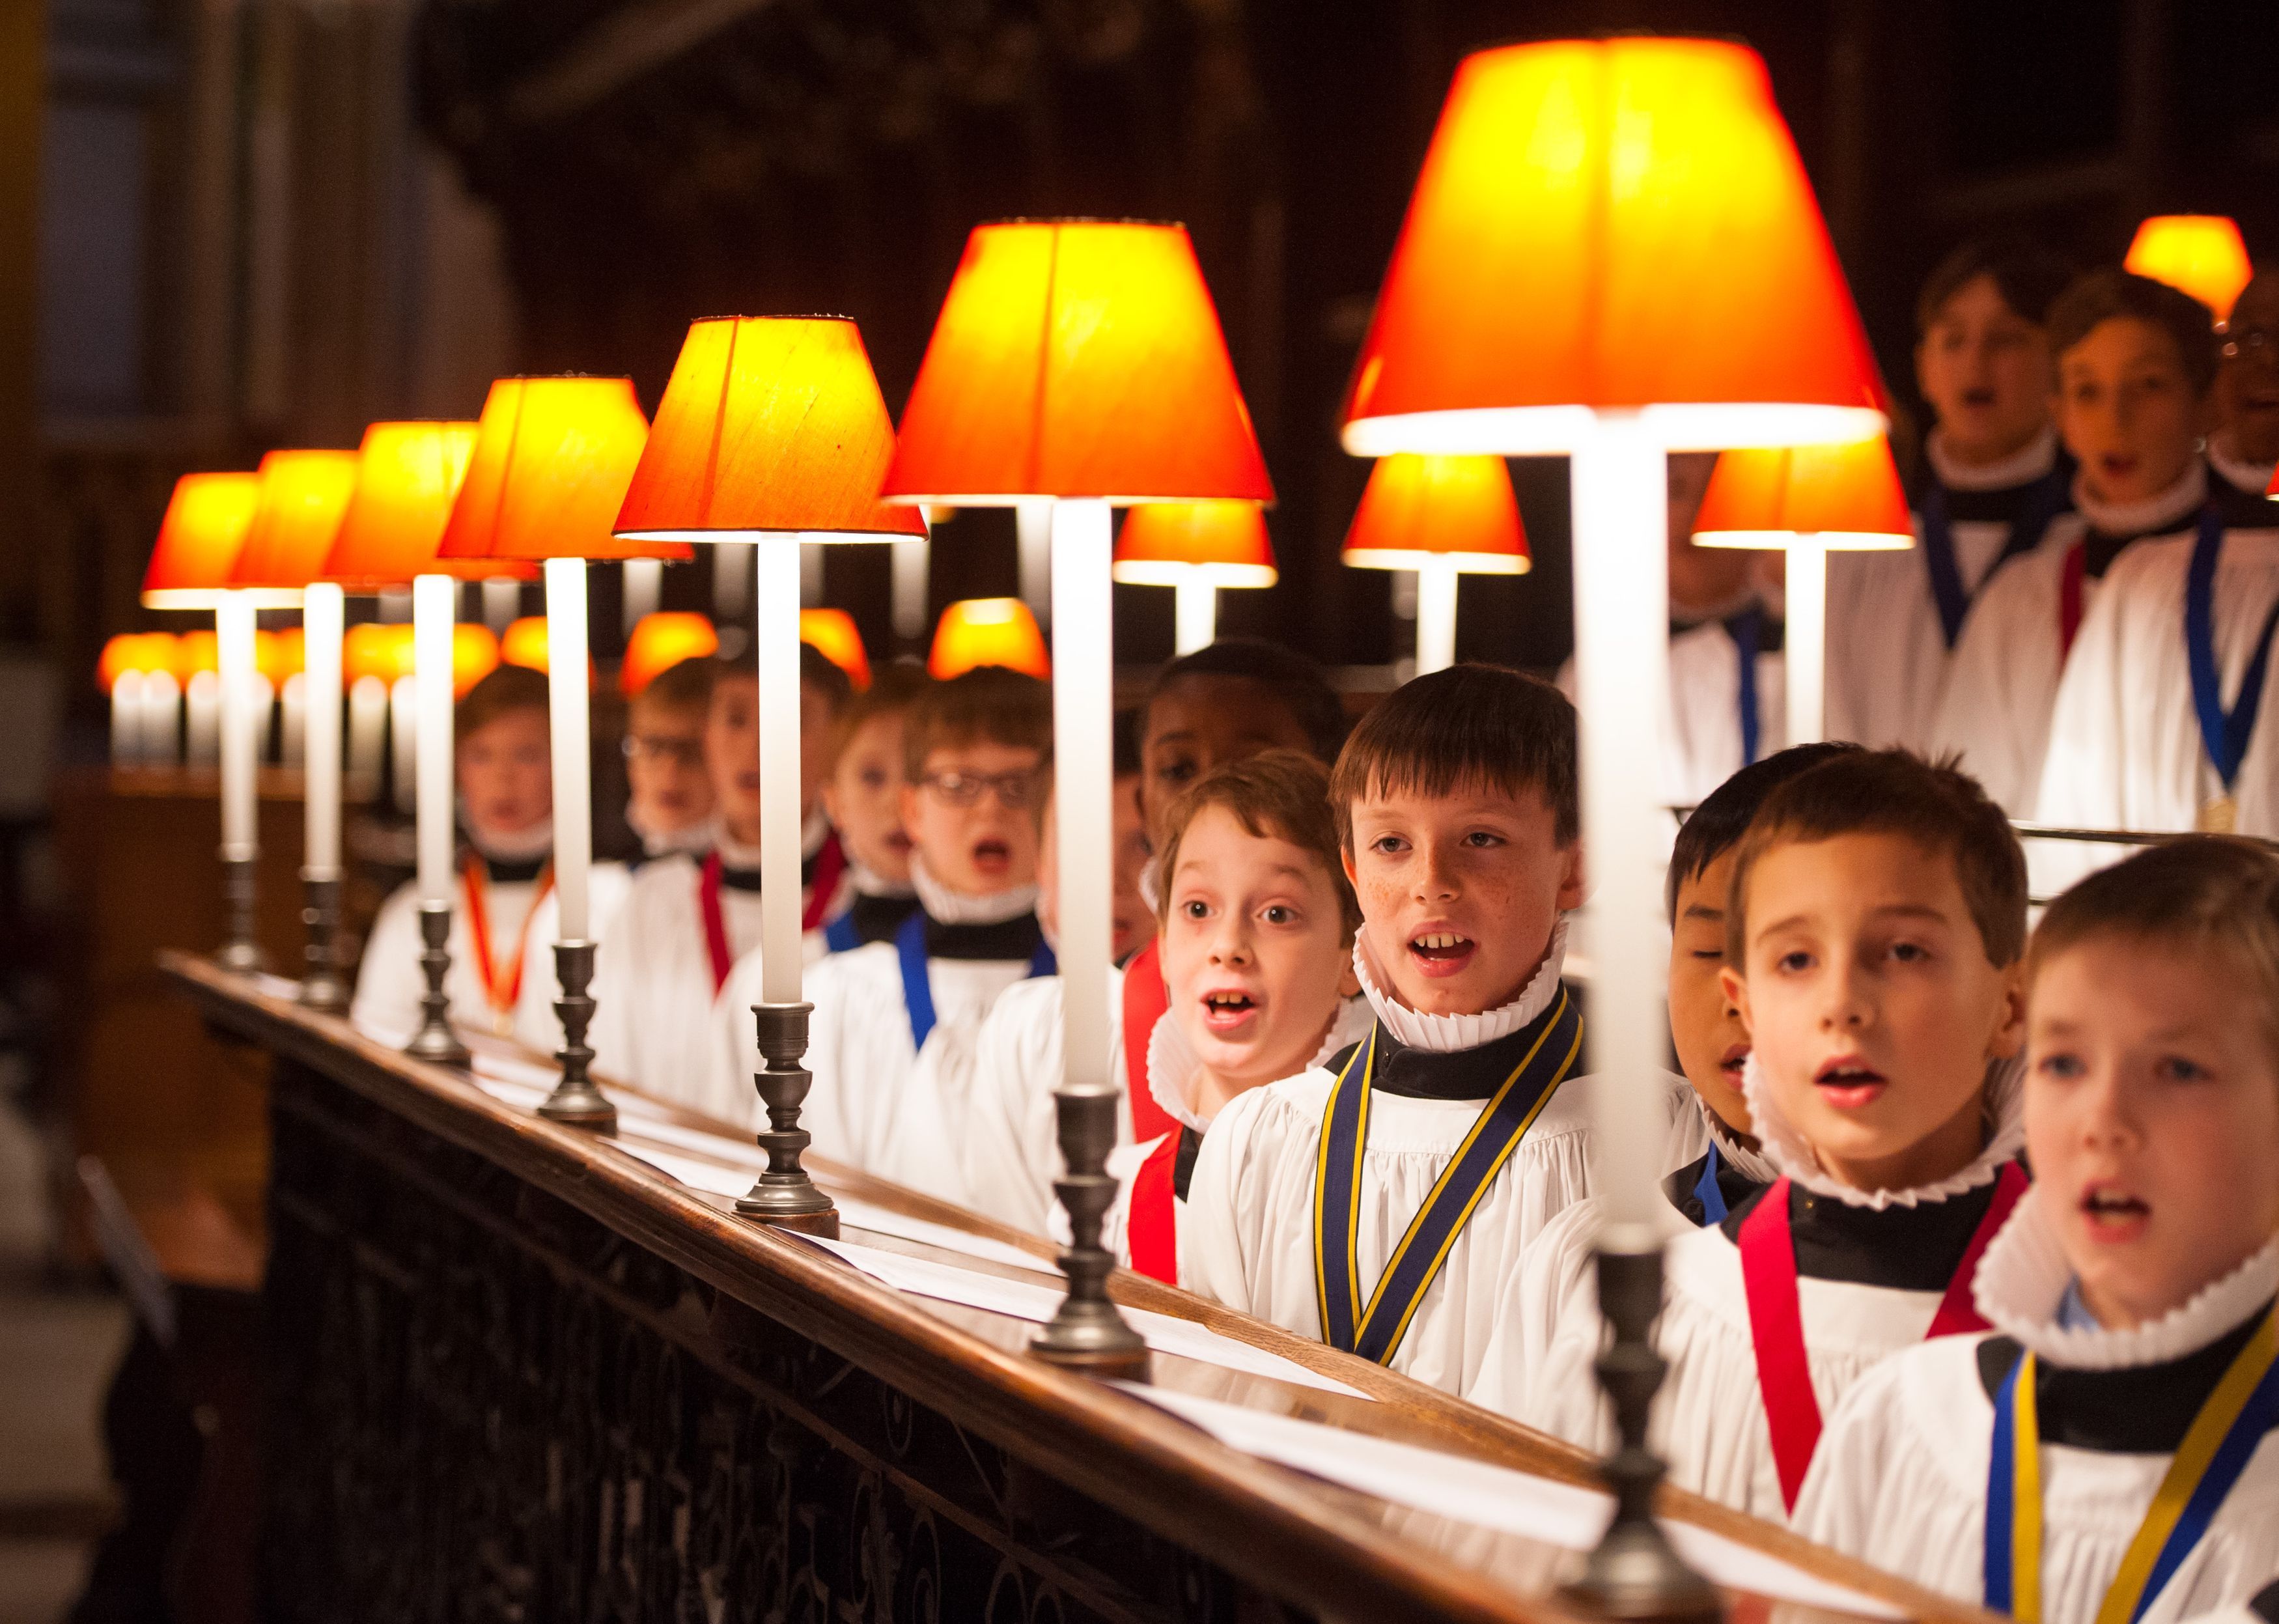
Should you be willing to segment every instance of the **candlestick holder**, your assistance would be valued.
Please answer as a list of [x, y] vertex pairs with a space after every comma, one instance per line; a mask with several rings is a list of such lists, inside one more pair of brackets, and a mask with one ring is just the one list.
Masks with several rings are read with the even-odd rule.
[[427, 987], [421, 999], [422, 1025], [403, 1051], [415, 1057], [441, 1064], [464, 1067], [470, 1062], [469, 1052], [455, 1033], [449, 1020], [449, 998], [444, 984], [450, 961], [448, 945], [453, 909], [448, 901], [422, 900], [417, 908], [424, 948], [420, 960]]
[[341, 880], [335, 877], [319, 877], [303, 870], [303, 900], [302, 917], [305, 931], [304, 970], [297, 1001], [303, 1007], [324, 1014], [345, 1014], [349, 1005], [349, 990], [338, 964], [336, 941], [341, 904]]
[[222, 856], [222, 882], [226, 922], [225, 939], [216, 956], [224, 969], [243, 975], [254, 974], [264, 967], [264, 958], [256, 938], [255, 914], [257, 888], [257, 855], [234, 856]]
[[594, 971], [595, 943], [587, 940], [556, 942], [555, 948], [556, 972], [563, 994], [553, 1005], [564, 1028], [564, 1047], [556, 1053], [563, 1075], [551, 1094], [538, 1107], [539, 1114], [551, 1120], [602, 1132], [615, 1131], [618, 1110], [590, 1078], [589, 1069], [595, 1052], [585, 1039], [596, 1004], [587, 990]]
[[1662, 1303], [1662, 1258], [1660, 1251], [1619, 1252], [1602, 1248], [1596, 1253], [1600, 1309], [1615, 1333], [1594, 1367], [1614, 1410], [1621, 1442], [1599, 1471], [1615, 1500], [1615, 1515], [1578, 1578], [1560, 1593], [1580, 1610], [1612, 1619], [1702, 1624], [1723, 1618], [1718, 1591], [1679, 1558], [1653, 1513], [1654, 1495], [1667, 1469], [1646, 1442], [1650, 1405], [1668, 1367], [1651, 1339], [1651, 1328]]
[[1118, 1181], [1106, 1171], [1106, 1159], [1115, 1142], [1116, 1097], [1113, 1090], [1064, 1088], [1055, 1092], [1058, 1134], [1067, 1171], [1053, 1186], [1070, 1218], [1071, 1241], [1059, 1260], [1069, 1290], [1054, 1318], [1030, 1344], [1030, 1352], [1040, 1359], [1106, 1378], [1145, 1380], [1150, 1361], [1146, 1343], [1122, 1316], [1105, 1288], [1116, 1259], [1101, 1243], [1101, 1222], [1115, 1198]]
[[811, 1003], [753, 1005], [763, 1067], [754, 1080], [768, 1114], [770, 1128], [756, 1136], [758, 1145], [768, 1153], [769, 1163], [749, 1191], [735, 1202], [738, 1213], [756, 1221], [831, 1237], [839, 1236], [839, 1214], [827, 1194], [815, 1185], [800, 1161], [812, 1137], [796, 1125], [812, 1076], [800, 1063], [807, 1048]]

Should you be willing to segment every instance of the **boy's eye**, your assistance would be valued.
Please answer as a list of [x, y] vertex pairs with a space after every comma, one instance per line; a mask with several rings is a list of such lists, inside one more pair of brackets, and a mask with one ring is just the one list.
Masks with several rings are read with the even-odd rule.
[[1157, 777], [1164, 782], [1170, 784], [1184, 784], [1195, 777], [1197, 770], [1195, 763], [1189, 760], [1175, 760], [1163, 763], [1158, 770]]
[[1712, 962], [1721, 962], [1726, 956], [1722, 949], [1698, 949], [1692, 951], [1689, 956], [1698, 961]]
[[1270, 905], [1262, 910], [1262, 917], [1269, 923], [1278, 925], [1292, 923], [1296, 917], [1295, 911], [1287, 905]]
[[1186, 918], [1195, 921], [1200, 921], [1208, 917], [1209, 911], [1208, 904], [1199, 900], [1191, 900], [1182, 905], [1182, 912]]
[[1502, 838], [1487, 831], [1474, 831], [1464, 836], [1464, 844], [1474, 848], [1487, 848], [1503, 845]]
[[2168, 1056], [2157, 1064], [2156, 1072], [2166, 1080], [2188, 1083], [2206, 1080], [2211, 1075], [2207, 1069], [2195, 1061], [2181, 1056]]
[[1407, 843], [1402, 837], [1389, 834], [1378, 836], [1370, 843], [1370, 849], [1385, 855], [1396, 854], [1407, 848]]
[[2078, 1056], [2068, 1052], [2059, 1051], [2045, 1054], [2037, 1061], [2036, 1069], [2040, 1074], [2056, 1080], [2073, 1080], [2083, 1075], [2084, 1068]]
[[1778, 956], [1775, 962], [1775, 968], [1784, 972], [1795, 973], [1809, 969], [1813, 961], [1811, 954], [1803, 950], [1793, 950]]
[[1928, 951], [1919, 944], [1909, 942], [1900, 942], [1893, 945], [1890, 950], [1891, 957], [1902, 962], [1915, 962], [1926, 961], [1930, 956]]
[[874, 768], [863, 770], [860, 776], [860, 783], [867, 789], [876, 791], [885, 787], [888, 780], [884, 770]]

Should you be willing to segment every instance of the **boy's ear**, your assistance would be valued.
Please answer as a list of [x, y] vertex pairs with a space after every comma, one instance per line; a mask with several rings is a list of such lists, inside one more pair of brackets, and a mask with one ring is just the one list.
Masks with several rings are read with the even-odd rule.
[[2026, 1000], [2024, 984], [2025, 959], [2022, 955], [2000, 971], [2004, 984], [1994, 1029], [1986, 1046], [1990, 1058], [2007, 1061], [2021, 1053], [2024, 1046], [2026, 1026]]
[[1358, 877], [1353, 852], [1349, 844], [1341, 845], [1339, 854], [1341, 866], [1348, 884], [1358, 889]]
[[1582, 907], [1585, 900], [1586, 881], [1584, 844], [1579, 835], [1562, 854], [1563, 869], [1557, 897], [1557, 905], [1562, 912], [1570, 912]]
[[1719, 970], [1720, 984], [1725, 999], [1738, 1012], [1745, 1029], [1750, 1030], [1753, 1038], [1746, 979], [1729, 964]]
[[1338, 984], [1340, 999], [1349, 999], [1359, 995], [1362, 990], [1351, 954], [1347, 953]]

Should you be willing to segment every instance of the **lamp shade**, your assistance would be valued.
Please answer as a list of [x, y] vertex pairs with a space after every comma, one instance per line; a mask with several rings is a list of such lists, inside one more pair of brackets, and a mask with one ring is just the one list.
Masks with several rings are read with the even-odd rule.
[[256, 669], [280, 691], [288, 678], [304, 670], [306, 661], [306, 637], [304, 628], [299, 626], [260, 632], [257, 640]]
[[175, 639], [170, 632], [119, 633], [107, 640], [101, 653], [96, 674], [99, 687], [106, 695], [111, 692], [120, 676], [129, 673], [173, 672]]
[[1224, 500], [1186, 503], [1151, 503], [1133, 508], [1124, 520], [1113, 553], [1113, 579], [1128, 584], [1176, 586], [1191, 579], [1220, 587], [1261, 588], [1273, 586], [1278, 578], [1273, 551], [1260, 505], [1250, 502]]
[[441, 559], [688, 558], [693, 555], [682, 544], [622, 540], [612, 529], [648, 433], [629, 379], [573, 376], [503, 379], [493, 383], [484, 406], [469, 464], [437, 551]]
[[536, 568], [528, 564], [437, 559], [437, 549], [475, 442], [476, 424], [462, 421], [401, 421], [373, 424], [367, 428], [358, 454], [356, 484], [337, 537], [323, 567], [322, 578], [360, 595], [404, 586], [420, 574], [445, 574], [467, 580], [501, 575], [533, 576]]
[[500, 657], [503, 663], [543, 672], [549, 670], [549, 621], [542, 616], [519, 617], [510, 623], [499, 640]]
[[734, 540], [768, 533], [854, 540], [925, 535], [922, 515], [880, 502], [879, 488], [894, 448], [894, 430], [857, 327], [839, 318], [717, 318], [692, 324], [616, 521], [620, 537], [687, 541]]
[[265, 454], [258, 467], [259, 490], [247, 539], [231, 571], [234, 586], [299, 592], [319, 577], [342, 524], [355, 485], [358, 463], [357, 453], [335, 450], [278, 450]]
[[[212, 609], [231, 585], [231, 576], [251, 525], [258, 499], [259, 476], [253, 472], [189, 473], [178, 479], [162, 521], [141, 591], [142, 605], [152, 609]], [[257, 603], [270, 597], [281, 608], [298, 601], [290, 592], [257, 595]]]
[[1274, 496], [1212, 303], [1184, 226], [1132, 222], [1019, 221], [978, 226], [971, 234], [912, 389], [883, 494], [892, 502], [1003, 506], [1030, 497], [1103, 500], [1117, 503], [1226, 498], [1270, 502]]
[[1414, 570], [1431, 559], [1450, 559], [1462, 572], [1517, 574], [1531, 569], [1531, 558], [1508, 467], [1501, 456], [1396, 455], [1380, 459], [1373, 468], [1344, 544], [1342, 561], [1354, 567]]
[[192, 677], [203, 672], [219, 672], [219, 636], [211, 629], [201, 629], [180, 634], [173, 645], [173, 670], [178, 678], [186, 685]]
[[853, 619], [846, 611], [834, 609], [808, 609], [799, 611], [800, 641], [811, 646], [844, 672], [856, 690], [867, 688], [871, 680], [871, 669], [863, 640]]
[[[627, 643], [619, 670], [619, 688], [626, 698], [637, 697], [658, 674], [688, 658], [709, 658], [718, 651], [719, 638], [710, 618], [700, 613], [661, 610], [643, 617], [637, 622]], [[536, 621], [542, 633], [545, 622]], [[522, 663], [509, 655], [510, 663]]]
[[474, 686], [502, 663], [501, 641], [486, 625], [473, 623], [456, 623], [452, 629], [452, 673], [454, 699], [464, 698]]
[[343, 640], [341, 659], [343, 681], [351, 685], [366, 677], [373, 677], [388, 685], [414, 675], [413, 628], [408, 624], [364, 623], [347, 628]]
[[2176, 215], [2148, 217], [2137, 228], [2124, 260], [2124, 269], [2174, 287], [2206, 304], [2219, 321], [2228, 320], [2236, 300], [2253, 274], [2240, 231], [2229, 217]]
[[1823, 546], [1835, 550], [1899, 550], [1913, 546], [1913, 525], [1887, 438], [1880, 437], [1848, 445], [1729, 450], [1719, 456], [1695, 521], [1693, 536], [1706, 546], [1784, 548], [1795, 535], [1815, 535]]
[[1855, 308], [1761, 59], [1746, 47], [1724, 42], [1630, 37], [1517, 45], [1474, 53], [1460, 65], [1412, 196], [1343, 407], [1343, 446], [1360, 456], [1405, 451], [1534, 453], [1573, 449], [1600, 410], [1637, 410], [1646, 430], [1669, 449], [1856, 440], [1883, 431], [1884, 395]]
[[939, 620], [928, 662], [929, 675], [944, 680], [980, 666], [1000, 665], [1042, 679], [1050, 679], [1050, 662], [1041, 633], [1028, 606], [1017, 597], [959, 601], [948, 607]]

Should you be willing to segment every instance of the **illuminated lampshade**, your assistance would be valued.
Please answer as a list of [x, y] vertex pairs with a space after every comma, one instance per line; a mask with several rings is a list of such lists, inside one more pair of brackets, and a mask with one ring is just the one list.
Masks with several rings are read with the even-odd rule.
[[1825, 548], [1837, 550], [1903, 549], [1914, 545], [1912, 521], [1887, 438], [1880, 437], [1844, 445], [1732, 450], [1720, 455], [1695, 521], [1694, 540], [1710, 546], [1781, 548], [1799, 534], [1816, 536]]
[[280, 690], [288, 678], [304, 670], [306, 660], [306, 635], [304, 628], [295, 626], [264, 634], [257, 650], [257, 664], [258, 670]]
[[1572, 449], [1593, 427], [1591, 409], [1636, 409], [1643, 430], [1669, 449], [1856, 440], [1883, 431], [1884, 395], [1856, 310], [1761, 62], [1747, 47], [1717, 41], [1621, 37], [1518, 45], [1477, 52], [1460, 65], [1415, 189], [1343, 408], [1343, 445], [1360, 456], [1401, 451], [1534, 453]]
[[689, 541], [745, 540], [765, 533], [873, 540], [926, 534], [922, 516], [879, 501], [879, 484], [894, 452], [894, 433], [857, 327], [841, 318], [726, 318], [701, 319], [691, 326], [616, 522], [620, 536]]
[[502, 663], [501, 640], [486, 626], [479, 623], [458, 623], [453, 626], [452, 668], [454, 698], [463, 698], [479, 682]]
[[1344, 544], [1342, 561], [1354, 567], [1416, 570], [1431, 560], [1445, 560], [1462, 572], [1517, 574], [1531, 569], [1531, 555], [1508, 466], [1501, 456], [1399, 455], [1381, 458], [1374, 467]]
[[543, 673], [549, 670], [549, 629], [547, 618], [541, 616], [518, 617], [509, 624], [499, 642], [499, 654], [503, 663], [519, 666]]
[[1026, 498], [1098, 499], [1119, 504], [1223, 498], [1270, 502], [1274, 496], [1208, 290], [1184, 226], [1129, 222], [1019, 221], [978, 226], [971, 233], [909, 397], [882, 494], [890, 501], [1001, 506]]
[[[150, 609], [213, 609], [231, 585], [231, 575], [251, 525], [258, 498], [259, 475], [250, 472], [191, 473], [178, 479], [164, 517], [142, 587], [141, 602]], [[295, 600], [291, 593], [274, 593], [257, 597], [256, 602], [288, 608]]]
[[158, 632], [143, 633], [121, 633], [108, 639], [102, 651], [97, 667], [97, 685], [105, 694], [111, 693], [119, 677], [129, 672], [140, 674], [173, 670], [175, 638], [169, 632]]
[[355, 486], [359, 461], [357, 453], [335, 450], [283, 450], [269, 452], [260, 463], [258, 498], [244, 545], [231, 571], [234, 586], [287, 590], [295, 595], [320, 576], [340, 530]]
[[177, 637], [173, 647], [173, 672], [185, 686], [191, 678], [202, 672], [219, 672], [219, 638], [214, 631], [202, 629], [183, 633]]
[[323, 568], [323, 578], [338, 583], [350, 593], [367, 594], [404, 586], [420, 574], [444, 574], [468, 580], [503, 575], [534, 577], [535, 566], [499, 562], [439, 559], [436, 553], [475, 442], [477, 425], [462, 421], [404, 421], [372, 424], [365, 432], [358, 458], [356, 485], [338, 536]]
[[847, 674], [853, 686], [859, 691], [870, 686], [871, 669], [863, 642], [851, 617], [843, 610], [827, 608], [802, 609], [799, 616], [800, 640], [813, 647]]
[[2228, 320], [2237, 298], [2253, 273], [2240, 231], [2229, 217], [2178, 215], [2149, 217], [2139, 225], [2124, 260], [2124, 269], [2176, 287], [2208, 306], [2219, 321]]
[[474, 448], [437, 554], [441, 559], [688, 558], [686, 546], [621, 539], [613, 532], [614, 523], [648, 437], [648, 428], [628, 378], [547, 377], [495, 380], [484, 406]]
[[[629, 638], [620, 668], [619, 687], [627, 699], [638, 695], [661, 672], [689, 658], [708, 658], [717, 652], [719, 639], [709, 617], [694, 612], [659, 611], [641, 617]], [[510, 627], [505, 657], [510, 663], [525, 663], [517, 658], [512, 645], [517, 627], [532, 623], [519, 622]], [[545, 622], [536, 621], [542, 641]]]
[[364, 623], [348, 628], [342, 643], [342, 679], [350, 685], [369, 675], [392, 686], [396, 680], [413, 675], [413, 628], [408, 624]]
[[950, 605], [940, 617], [928, 663], [929, 674], [942, 680], [981, 666], [1001, 666], [1046, 680], [1051, 676], [1050, 662], [1035, 619], [1025, 603], [1016, 597], [960, 601]]
[[1219, 587], [1261, 588], [1273, 586], [1278, 578], [1274, 554], [1259, 503], [1225, 500], [1182, 503], [1154, 503], [1133, 507], [1124, 523], [1113, 554], [1113, 579], [1128, 584], [1176, 586], [1194, 578]]

